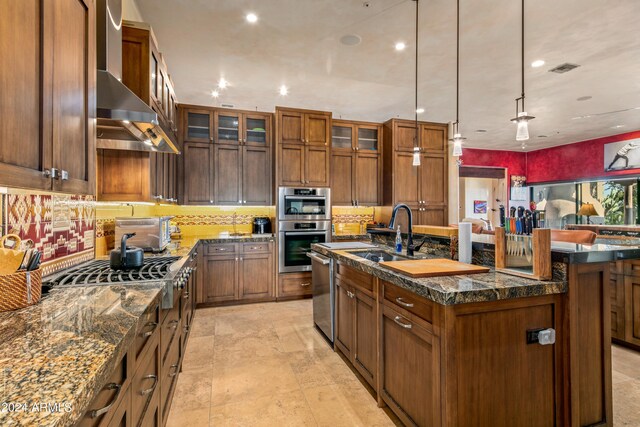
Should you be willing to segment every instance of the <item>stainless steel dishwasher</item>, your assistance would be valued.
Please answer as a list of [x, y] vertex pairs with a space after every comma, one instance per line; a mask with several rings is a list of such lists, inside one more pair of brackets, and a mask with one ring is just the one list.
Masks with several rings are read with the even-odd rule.
[[313, 304], [313, 317], [315, 325], [321, 330], [332, 344], [334, 340], [334, 289], [332, 281], [333, 275], [333, 260], [330, 258], [313, 251], [306, 254], [312, 260], [312, 282]]

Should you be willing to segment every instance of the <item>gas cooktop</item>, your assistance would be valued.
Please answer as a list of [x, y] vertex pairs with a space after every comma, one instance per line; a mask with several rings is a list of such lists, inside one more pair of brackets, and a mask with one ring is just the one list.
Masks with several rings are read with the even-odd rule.
[[43, 294], [54, 287], [61, 286], [107, 285], [126, 282], [145, 281], [155, 281], [164, 279], [170, 271], [170, 266], [181, 258], [179, 257], [151, 257], [144, 260], [144, 264], [140, 269], [124, 271], [119, 271], [111, 269], [109, 265], [109, 260], [95, 260], [85, 264], [67, 270], [43, 283]]

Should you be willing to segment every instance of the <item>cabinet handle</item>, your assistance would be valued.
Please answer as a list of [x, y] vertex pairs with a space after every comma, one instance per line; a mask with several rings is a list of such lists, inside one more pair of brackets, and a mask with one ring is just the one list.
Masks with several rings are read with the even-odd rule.
[[408, 308], [414, 307], [414, 304], [412, 303], [405, 302], [402, 297], [397, 297], [396, 300], [397, 303], [405, 307], [410, 307]]
[[152, 386], [150, 388], [139, 391], [142, 396], [147, 395], [151, 393], [155, 390], [156, 387], [158, 382], [158, 378], [157, 375], [150, 374], [152, 375], [143, 376], [143, 380], [152, 379], [154, 382]]
[[56, 168], [51, 168], [50, 172], [51, 178], [56, 180], [60, 179], [60, 171]]
[[[178, 364], [174, 364], [170, 366], [170, 371], [169, 377], [173, 378], [174, 377], [178, 374], [178, 369], [177, 369], [179, 365]], [[174, 369], [176, 370], [174, 372], [170, 372]]]
[[235, 257], [235, 261], [237, 262], [238, 261], [238, 257]]
[[238, 200], [238, 204], [242, 204], [242, 200]]
[[[355, 150], [358, 151], [359, 151], [359, 147], [356, 147]], [[325, 145], [326, 145], [326, 144], [325, 143]]]
[[354, 298], [355, 294], [350, 291], [346, 291], [348, 296], [351, 298]]
[[309, 286], [312, 284], [308, 282], [304, 283], [301, 283], [300, 286], [305, 287]]
[[394, 321], [397, 324], [406, 329], [410, 329], [412, 328], [412, 324], [410, 323], [405, 323], [401, 322], [402, 317], [400, 316], [395, 316]]
[[45, 169], [44, 171], [43, 169], [43, 174], [45, 178], [51, 178], [51, 170], [47, 169]]
[[152, 336], [158, 324], [157, 322], [150, 322], [146, 324], [145, 327], [150, 326], [151, 326], [151, 330], [140, 334], [142, 338], [146, 338]]
[[184, 294], [184, 298], [187, 299], [189, 299], [190, 294], [189, 293], [187, 290]]
[[212, 204], [215, 202], [212, 200], [210, 200], [210, 203]]
[[168, 323], [173, 326], [170, 327], [173, 329], [177, 329], [177, 324], [180, 322], [177, 320], [173, 320]]
[[66, 181], [69, 180], [69, 172], [65, 170], [61, 170], [61, 174], [60, 176], [62, 181]]
[[243, 258], [241, 256], [240, 261], [241, 262], [243, 262]]
[[102, 390], [117, 390], [111, 402], [107, 405], [102, 408], [95, 410], [90, 411], [90, 417], [94, 419], [108, 412], [109, 410], [118, 399], [122, 385], [114, 383], [108, 383]]

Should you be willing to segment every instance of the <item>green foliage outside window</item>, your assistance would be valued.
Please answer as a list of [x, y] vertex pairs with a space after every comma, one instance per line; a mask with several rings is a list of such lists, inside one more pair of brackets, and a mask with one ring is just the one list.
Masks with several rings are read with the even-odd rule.
[[624, 202], [625, 188], [623, 185], [613, 182], [605, 182], [604, 187], [604, 194], [605, 196], [602, 202], [605, 212], [605, 225], [618, 225], [624, 223]]

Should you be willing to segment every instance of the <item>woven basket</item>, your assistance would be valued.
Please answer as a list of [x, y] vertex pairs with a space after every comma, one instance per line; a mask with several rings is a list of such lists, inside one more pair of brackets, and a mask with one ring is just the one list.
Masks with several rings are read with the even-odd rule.
[[33, 305], [39, 302], [41, 297], [42, 273], [40, 269], [29, 271], [30, 272], [22, 271], [7, 275], [0, 276], [0, 311], [12, 311]]

